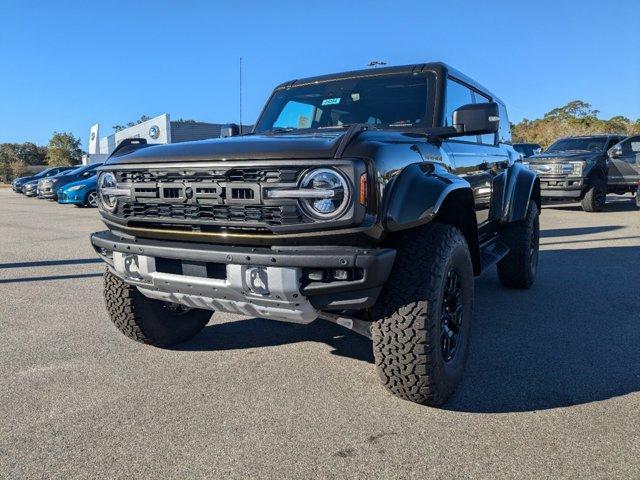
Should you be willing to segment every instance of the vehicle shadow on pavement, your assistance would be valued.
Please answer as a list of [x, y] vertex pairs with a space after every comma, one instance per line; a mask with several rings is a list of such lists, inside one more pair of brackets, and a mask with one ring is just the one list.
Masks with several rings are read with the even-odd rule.
[[[638, 208], [636, 207], [634, 197], [620, 197], [612, 199], [608, 198], [603, 211], [596, 213], [590, 213], [590, 215], [599, 215], [616, 212], [634, 211], [638, 211]], [[571, 211], [577, 211], [582, 212], [583, 210], [580, 204], [543, 204], [543, 208], [547, 208], [556, 210]]]
[[275, 346], [308, 341], [324, 343], [333, 348], [332, 354], [373, 363], [373, 357], [371, 344], [369, 340], [342, 327], [319, 319], [309, 325], [289, 323], [256, 318], [241, 320], [219, 324], [208, 325], [201, 333], [191, 340], [176, 346], [175, 350], [195, 351], [248, 349]]
[[473, 338], [465, 376], [457, 392], [445, 408], [454, 411], [497, 413], [530, 411], [584, 404], [640, 391], [640, 306], [638, 291], [640, 283], [640, 246], [541, 251], [539, 275], [535, 285], [527, 291], [508, 290], [501, 286], [494, 271], [477, 280]]

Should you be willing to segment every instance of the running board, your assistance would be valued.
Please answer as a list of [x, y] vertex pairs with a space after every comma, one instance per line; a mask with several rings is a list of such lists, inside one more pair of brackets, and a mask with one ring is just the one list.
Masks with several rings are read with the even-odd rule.
[[505, 256], [509, 253], [509, 247], [499, 239], [501, 238], [497, 236], [480, 246], [480, 250], [481, 270], [484, 271], [501, 260]]

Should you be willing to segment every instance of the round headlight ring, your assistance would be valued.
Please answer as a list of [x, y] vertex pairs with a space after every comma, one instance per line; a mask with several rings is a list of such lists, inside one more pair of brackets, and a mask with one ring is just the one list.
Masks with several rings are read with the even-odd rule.
[[104, 172], [99, 175], [97, 188], [99, 203], [100, 207], [109, 212], [115, 212], [117, 205], [117, 197], [112, 195], [105, 195], [103, 191], [104, 188], [117, 188], [117, 182], [115, 176], [110, 172]]
[[300, 199], [300, 204], [305, 213], [315, 218], [326, 220], [336, 218], [342, 214], [347, 208], [349, 204], [351, 194], [349, 184], [343, 175], [334, 169], [328, 168], [319, 168], [311, 170], [305, 174], [299, 184], [301, 189], [305, 189], [334, 190], [336, 196], [325, 198], [304, 198]]

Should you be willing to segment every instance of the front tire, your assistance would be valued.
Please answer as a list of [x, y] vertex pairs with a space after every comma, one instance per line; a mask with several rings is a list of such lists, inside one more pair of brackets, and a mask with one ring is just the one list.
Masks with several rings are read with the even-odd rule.
[[107, 310], [111, 319], [117, 328], [126, 336], [136, 341], [146, 344], [161, 347], [169, 347], [183, 342], [193, 337], [203, 329], [210, 319], [213, 312], [207, 310], [193, 309], [184, 309], [179, 305], [148, 298], [138, 291], [136, 287], [128, 284], [107, 270], [104, 275], [104, 294]]
[[640, 208], [640, 188], [636, 191], [635, 198], [635, 204], [637, 208]]
[[374, 358], [379, 377], [386, 388], [400, 398], [430, 406], [440, 406], [451, 396], [462, 377], [467, 354], [473, 305], [473, 269], [468, 246], [462, 233], [455, 227], [443, 224], [433, 224], [405, 234], [396, 242], [397, 253], [392, 272], [373, 310], [375, 321], [372, 326]]
[[586, 212], [600, 212], [604, 209], [606, 202], [606, 182], [600, 179], [595, 179], [592, 184], [592, 185], [586, 193], [581, 202], [582, 209]]
[[86, 207], [88, 207], [97, 208], [98, 204], [98, 200], [97, 193], [96, 191], [91, 191], [89, 192], [88, 192], [85, 198], [84, 205]]
[[510, 250], [508, 254], [498, 262], [497, 267], [499, 279], [505, 287], [520, 289], [528, 289], [533, 285], [537, 272], [539, 252], [539, 214], [538, 207], [534, 201], [530, 201], [526, 216], [524, 221], [507, 227], [503, 235], [503, 240]]

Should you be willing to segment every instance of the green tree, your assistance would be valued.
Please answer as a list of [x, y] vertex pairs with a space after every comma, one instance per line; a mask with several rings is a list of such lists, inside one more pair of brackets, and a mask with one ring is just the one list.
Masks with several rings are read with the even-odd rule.
[[546, 148], [558, 138], [566, 136], [585, 135], [601, 133], [625, 133], [630, 135], [640, 133], [640, 118], [636, 123], [621, 115], [615, 116], [608, 120], [603, 120], [598, 118], [599, 111], [593, 108], [591, 104], [580, 100], [574, 100], [561, 107], [555, 108], [545, 114], [543, 118], [534, 120], [524, 119], [519, 123], [512, 125], [512, 135], [515, 142], [528, 142], [537, 143]]
[[26, 142], [22, 144], [18, 144], [17, 149], [17, 153], [20, 159], [27, 163], [29, 165], [42, 165], [45, 163], [46, 159], [47, 148], [38, 146], [31, 142]]
[[24, 160], [20, 159], [16, 159], [9, 164], [12, 176], [15, 178], [23, 176], [27, 173], [28, 168], [28, 164]]
[[17, 152], [17, 144], [7, 143], [2, 143], [0, 146], [0, 177], [5, 180], [12, 175], [11, 163], [20, 159]]
[[81, 147], [80, 149], [81, 140], [73, 136], [73, 134], [64, 132], [54, 132], [49, 142], [46, 160], [48, 165], [53, 166], [67, 166], [76, 164], [80, 162], [83, 154]]

